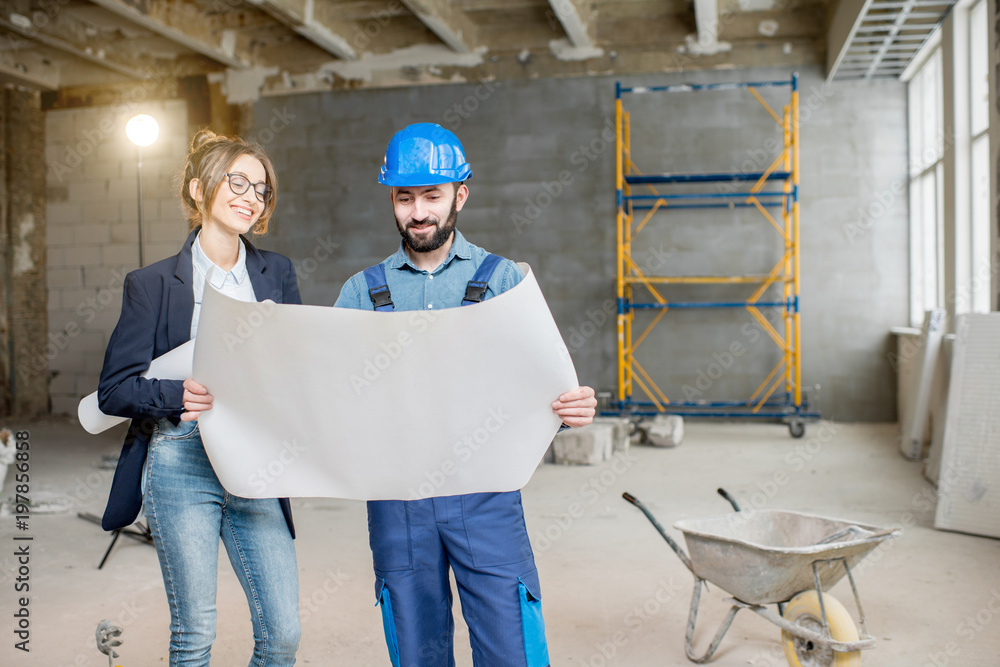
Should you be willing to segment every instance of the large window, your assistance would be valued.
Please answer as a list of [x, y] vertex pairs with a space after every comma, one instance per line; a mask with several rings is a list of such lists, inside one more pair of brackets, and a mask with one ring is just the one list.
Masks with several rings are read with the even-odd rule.
[[[938, 39], [911, 78], [908, 85], [909, 141], [910, 248], [910, 323], [919, 326], [927, 309], [942, 308], [957, 313], [990, 311], [991, 243], [989, 116], [989, 40], [986, 0], [960, 0], [945, 24], [952, 39]], [[945, 257], [945, 229], [953, 241], [954, 254]], [[956, 91], [952, 99], [943, 99], [943, 89]], [[946, 282], [954, 285], [953, 293], [945, 294]], [[945, 199], [954, 206], [945, 210]]]
[[969, 14], [969, 44], [970, 102], [969, 106], [970, 128], [970, 162], [971, 190], [970, 214], [971, 220], [971, 265], [969, 309], [974, 312], [986, 312], [990, 310], [990, 217], [989, 196], [990, 190], [989, 109], [988, 49], [989, 37], [986, 0], [979, 0], [971, 8]]
[[940, 307], [943, 303], [943, 173], [944, 135], [942, 129], [942, 56], [940, 48], [936, 48], [909, 82], [908, 91], [909, 129], [910, 256], [911, 276], [911, 291], [910, 318], [913, 325], [920, 325], [924, 310]]

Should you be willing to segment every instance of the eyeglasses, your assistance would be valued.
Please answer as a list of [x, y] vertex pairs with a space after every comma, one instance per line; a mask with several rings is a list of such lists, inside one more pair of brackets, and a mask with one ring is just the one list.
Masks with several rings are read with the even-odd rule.
[[256, 196], [259, 201], [266, 203], [270, 201], [273, 196], [274, 191], [272, 187], [264, 182], [261, 182], [252, 184], [245, 175], [237, 173], [227, 173], [230, 188], [235, 195], [243, 195], [252, 185]]

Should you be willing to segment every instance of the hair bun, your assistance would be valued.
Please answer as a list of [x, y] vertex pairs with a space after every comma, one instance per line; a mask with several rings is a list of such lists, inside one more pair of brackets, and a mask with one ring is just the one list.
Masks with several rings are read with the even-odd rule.
[[194, 136], [191, 142], [190, 151], [193, 152], [197, 150], [205, 144], [219, 138], [212, 130], [204, 129], [197, 132]]

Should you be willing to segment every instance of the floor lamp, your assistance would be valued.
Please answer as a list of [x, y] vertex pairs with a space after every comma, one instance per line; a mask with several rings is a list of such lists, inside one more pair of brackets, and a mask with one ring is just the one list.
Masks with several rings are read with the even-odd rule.
[[137, 169], [138, 232], [139, 236], [138, 243], [139, 267], [144, 266], [143, 245], [143, 197], [142, 174], [142, 147], [151, 145], [157, 140], [159, 128], [157, 122], [152, 116], [141, 114], [133, 117], [126, 124], [126, 135], [137, 147], [138, 154]]

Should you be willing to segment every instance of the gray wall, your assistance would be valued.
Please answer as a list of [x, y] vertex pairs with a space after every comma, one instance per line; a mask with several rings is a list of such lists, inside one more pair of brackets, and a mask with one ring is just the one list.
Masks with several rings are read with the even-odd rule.
[[[615, 297], [614, 79], [598, 77], [527, 82], [501, 82], [262, 99], [254, 106], [255, 132], [273, 155], [280, 181], [280, 203], [272, 235], [261, 244], [292, 256], [298, 265], [303, 297], [307, 303], [332, 305], [345, 279], [393, 252], [398, 243], [386, 190], [375, 181], [385, 146], [395, 131], [411, 122], [436, 121], [458, 133], [474, 168], [470, 200], [458, 222], [470, 241], [532, 266], [573, 355], [581, 382], [609, 391], [616, 385], [616, 336], [610, 300]], [[895, 373], [889, 361], [889, 327], [907, 324], [907, 234], [905, 86], [896, 82], [825, 85], [818, 70], [800, 71], [803, 386], [820, 385], [819, 405], [826, 417], [842, 420], [895, 420]], [[634, 160], [643, 171], [760, 171], [775, 153], [776, 124], [746, 91], [632, 96]], [[753, 327], [747, 310], [670, 313], [643, 345], [638, 356], [670, 398], [682, 396], [684, 384], [695, 388], [700, 373], [719, 375], [711, 365], [737, 342], [746, 349], [699, 398], [747, 398], [778, 359], [777, 348]], [[752, 210], [721, 213], [677, 213], [656, 217], [635, 241], [635, 254], [652, 274], [766, 273], [780, 256], [781, 239], [762, 216]], [[789, 71], [698, 72], [622, 80], [627, 85], [788, 79]], [[699, 287], [667, 292], [668, 299], [744, 297], [750, 291]], [[788, 99], [787, 88], [762, 91], [777, 112]]]
[[181, 169], [190, 138], [187, 134], [187, 105], [182, 99], [141, 104], [126, 102], [113, 106], [48, 111], [45, 115], [46, 139], [47, 243], [48, 338], [43, 352], [51, 379], [48, 388], [53, 414], [76, 414], [79, 399], [96, 390], [107, 344], [119, 316], [125, 275], [138, 267], [137, 148], [124, 135], [125, 122], [138, 112], [152, 115], [159, 121], [159, 140], [143, 150], [143, 208], [144, 260], [147, 265], [176, 253], [187, 234], [187, 224], [181, 213], [174, 176]]

